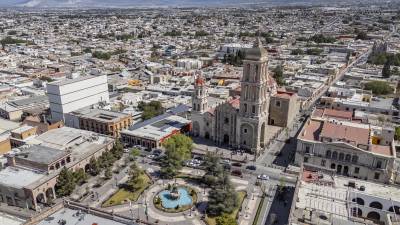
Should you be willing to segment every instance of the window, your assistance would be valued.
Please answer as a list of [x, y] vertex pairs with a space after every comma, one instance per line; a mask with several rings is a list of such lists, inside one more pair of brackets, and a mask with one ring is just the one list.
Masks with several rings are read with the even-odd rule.
[[337, 151], [333, 152], [332, 157], [332, 159], [337, 159], [337, 152], [335, 152]]
[[382, 162], [381, 161], [377, 161], [376, 168], [381, 169], [382, 167]]
[[252, 112], [253, 114], [256, 113], [256, 108], [253, 104], [252, 108]]
[[374, 175], [374, 179], [378, 180], [380, 177], [380, 173], [375, 173]]
[[339, 156], [339, 160], [344, 160], [344, 153], [340, 153]]
[[345, 159], [345, 161], [350, 162], [351, 160], [351, 155], [350, 154], [346, 154]]
[[230, 123], [229, 122], [229, 118], [225, 117], [224, 122], [226, 124]]
[[305, 152], [308, 153], [310, 152], [310, 146], [306, 145], [305, 148]]
[[244, 103], [244, 112], [247, 113], [247, 105], [248, 104]]
[[355, 167], [354, 169], [354, 173], [356, 174], [360, 174], [359, 173], [360, 168], [359, 167]]
[[332, 156], [332, 154], [330, 150], [329, 149], [326, 153], [326, 158], [331, 158]]
[[324, 166], [324, 168], [326, 164], [326, 160], [322, 160], [321, 162], [321, 166]]
[[247, 133], [247, 128], [244, 128], [244, 131], [242, 132]]
[[280, 101], [276, 101], [275, 103], [276, 107], [280, 107], [281, 106], [281, 102]]
[[354, 155], [352, 157], [352, 161], [353, 163], [357, 163], [358, 161], [358, 156]]
[[304, 163], [308, 163], [308, 159], [309, 161], [308, 157], [304, 157]]

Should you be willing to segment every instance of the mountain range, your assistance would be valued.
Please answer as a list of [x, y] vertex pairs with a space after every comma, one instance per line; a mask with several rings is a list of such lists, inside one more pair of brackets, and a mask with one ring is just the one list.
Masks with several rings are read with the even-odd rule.
[[[99, 8], [128, 7], [178, 7], [205, 6], [209, 7], [226, 6], [240, 6], [259, 4], [274, 6], [283, 5], [310, 5], [332, 3], [332, 0], [0, 0], [0, 7], [73, 7], [80, 8], [82, 7]], [[360, 0], [336, 0], [335, 3], [342, 2], [360, 2]], [[361, 0], [361, 2], [365, 2], [369, 0]]]

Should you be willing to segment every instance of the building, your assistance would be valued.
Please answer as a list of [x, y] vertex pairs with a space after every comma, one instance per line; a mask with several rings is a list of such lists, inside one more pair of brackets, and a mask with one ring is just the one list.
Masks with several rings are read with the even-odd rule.
[[303, 165], [304, 167], [322, 171], [327, 171], [341, 175], [384, 183], [393, 183], [395, 178], [393, 168], [396, 157], [396, 152], [393, 145], [394, 133], [393, 127], [380, 126], [376, 126], [369, 124], [364, 124], [357, 121], [348, 121], [349, 116], [349, 112], [329, 110], [329, 114], [335, 115], [332, 118], [325, 113], [321, 113], [321, 110], [316, 110], [311, 117], [306, 123], [298, 136], [297, 148], [295, 162], [298, 165]]
[[[245, 149], [253, 153], [259, 153], [266, 143], [266, 135], [268, 123], [286, 126], [293, 119], [296, 114], [297, 95], [287, 92], [277, 92], [276, 84], [274, 80], [268, 73], [268, 57], [266, 49], [263, 48], [261, 43], [257, 40], [252, 48], [245, 51], [245, 58], [243, 62], [243, 74], [241, 82], [240, 96], [230, 97], [224, 102], [214, 107], [209, 105], [208, 98], [209, 91], [204, 79], [200, 76], [196, 77], [195, 82], [195, 88], [192, 100], [192, 111], [193, 135], [212, 140], [218, 144], [228, 145], [237, 148]], [[271, 107], [271, 98], [275, 104]], [[272, 111], [273, 119], [269, 116]], [[283, 114], [286, 118], [281, 119]]]
[[102, 134], [109, 135], [115, 137], [120, 137], [120, 130], [126, 129], [132, 124], [133, 120], [131, 115], [129, 114], [122, 113], [100, 109], [92, 108], [89, 107], [71, 112], [66, 115], [66, 125], [72, 127], [85, 130], [91, 131]]
[[135, 145], [139, 145], [144, 147], [148, 149], [159, 148], [162, 146], [163, 141], [176, 134], [183, 133], [187, 133], [191, 131], [191, 121], [180, 116], [175, 115], [175, 112], [166, 112], [166, 113], [143, 122], [139, 123], [133, 125], [127, 129], [121, 131], [121, 136], [122, 142], [130, 146]]
[[106, 75], [98, 76], [87, 75], [76, 78], [70, 79], [66, 79], [61, 81], [57, 81], [47, 84], [47, 92], [50, 104], [51, 115], [53, 121], [59, 121], [61, 120], [65, 122], [65, 114], [74, 111], [78, 109], [96, 104], [109, 102], [109, 94], [108, 90], [107, 77]]
[[0, 171], [0, 202], [6, 203], [7, 205], [36, 210], [40, 209], [43, 205], [56, 198], [55, 191], [55, 187], [58, 175], [62, 168], [65, 167], [73, 171], [80, 169], [87, 169], [91, 158], [98, 158], [106, 151], [112, 149], [114, 143], [114, 139], [103, 135], [97, 134], [93, 132], [66, 127], [51, 130], [36, 137], [25, 139], [25, 144], [17, 148], [13, 149], [13, 153], [6, 155], [7, 159], [7, 167]]
[[390, 225], [399, 224], [400, 220], [400, 193], [397, 186], [385, 185], [341, 176], [337, 176], [327, 173], [303, 170], [297, 183], [288, 224], [297, 224], [301, 225], [316, 224], [333, 225], [340, 224], [358, 225], [375, 224]]
[[10, 138], [11, 136], [11, 131], [16, 129], [21, 126], [20, 123], [14, 122], [9, 120], [1, 119], [0, 117], [0, 155], [2, 155], [6, 153], [12, 149]]
[[283, 91], [277, 91], [277, 93], [271, 96], [269, 111], [269, 120], [268, 124], [283, 127], [288, 127], [292, 123], [296, 116], [299, 111], [300, 106], [297, 95], [296, 93]]
[[39, 111], [43, 111], [49, 108], [49, 101], [47, 97], [48, 96], [36, 96], [34, 97], [28, 98], [10, 101], [2, 104], [0, 102], [0, 117], [13, 121], [19, 121], [22, 119], [24, 112]]

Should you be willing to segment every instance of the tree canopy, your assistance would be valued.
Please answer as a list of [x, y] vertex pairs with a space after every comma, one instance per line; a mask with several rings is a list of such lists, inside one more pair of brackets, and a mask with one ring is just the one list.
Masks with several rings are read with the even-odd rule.
[[182, 134], [178, 134], [171, 137], [164, 142], [163, 145], [166, 150], [165, 153], [166, 157], [164, 159], [162, 163], [163, 165], [160, 172], [163, 177], [168, 178], [172, 178], [177, 175], [179, 171], [182, 167], [184, 161], [191, 158], [191, 154], [193, 142], [190, 137]]
[[146, 103], [142, 101], [143, 102], [139, 102], [138, 107], [139, 110], [142, 111], [142, 119], [145, 120], [149, 119], [162, 114], [163, 113], [163, 109], [160, 101], [152, 101], [148, 103]]
[[75, 189], [76, 183], [73, 173], [74, 172], [69, 171], [65, 166], [60, 172], [59, 176], [57, 177], [56, 192], [56, 193], [58, 197], [62, 197], [69, 196], [73, 191]]
[[370, 81], [364, 85], [364, 89], [366, 90], [370, 90], [376, 95], [385, 95], [393, 93], [393, 89], [389, 84], [388, 82], [382, 81]]

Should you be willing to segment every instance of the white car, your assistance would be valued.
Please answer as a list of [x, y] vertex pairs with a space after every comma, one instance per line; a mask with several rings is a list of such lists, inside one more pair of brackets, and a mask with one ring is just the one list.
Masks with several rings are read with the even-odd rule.
[[124, 153], [129, 153], [130, 151], [130, 149], [126, 149], [128, 148], [124, 149]]
[[147, 156], [147, 158], [152, 159], [156, 158], [155, 157], [155, 155], [151, 154]]
[[268, 176], [264, 174], [260, 175], [259, 176], [258, 174], [257, 179], [265, 180], [269, 180], [269, 176]]

